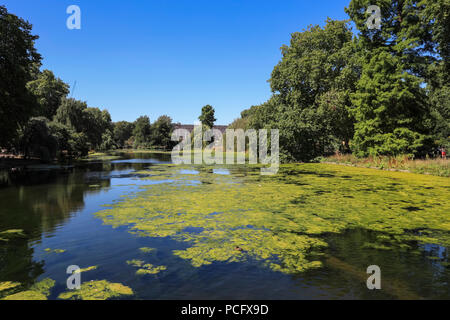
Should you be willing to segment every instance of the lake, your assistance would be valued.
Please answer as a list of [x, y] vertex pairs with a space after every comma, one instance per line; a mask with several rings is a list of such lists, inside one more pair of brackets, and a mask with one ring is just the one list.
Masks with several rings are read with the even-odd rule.
[[[146, 153], [118, 153], [110, 156], [76, 163], [65, 167], [39, 165], [0, 172], [0, 297], [64, 299], [84, 298], [145, 299], [450, 299], [450, 267], [449, 260], [450, 234], [450, 178], [321, 164], [283, 164], [276, 176], [261, 176], [258, 166], [208, 166], [172, 165], [168, 154]], [[80, 266], [82, 288], [78, 293], [67, 289], [67, 268], [72, 265]], [[366, 285], [367, 267], [380, 266], [382, 290], [369, 290]]]

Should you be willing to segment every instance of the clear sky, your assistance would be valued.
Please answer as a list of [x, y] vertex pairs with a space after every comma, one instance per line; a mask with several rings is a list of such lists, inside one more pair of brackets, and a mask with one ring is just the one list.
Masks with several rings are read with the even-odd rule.
[[[108, 109], [114, 121], [126, 120], [133, 121], [140, 115], [148, 115], [152, 121], [162, 114], [170, 115], [175, 122], [190, 123], [197, 121], [202, 106], [209, 104], [215, 107], [217, 124], [228, 124], [240, 115], [242, 110], [265, 101], [271, 96], [270, 87], [267, 82], [274, 67], [281, 58], [280, 47], [284, 44], [289, 44], [291, 33], [302, 30], [311, 24], [323, 24], [327, 17], [335, 19], [347, 19], [344, 9], [351, 0], [178, 0], [170, 1], [158, 0], [1, 0], [0, 4], [5, 5], [10, 12], [24, 18], [33, 24], [33, 32], [41, 37], [36, 44], [43, 57], [43, 67], [51, 70], [72, 87], [76, 80], [76, 86], [73, 97], [88, 102], [89, 106]], [[73, 3], [81, 8], [81, 30], [69, 30], [66, 26], [66, 8]]]

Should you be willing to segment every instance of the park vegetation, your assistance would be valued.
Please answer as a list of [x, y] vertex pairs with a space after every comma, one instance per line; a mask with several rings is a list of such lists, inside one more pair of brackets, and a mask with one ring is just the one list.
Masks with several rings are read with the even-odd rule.
[[114, 124], [108, 111], [89, 106], [84, 102], [69, 97], [69, 85], [57, 77], [49, 70], [40, 70], [42, 58], [35, 48], [35, 42], [39, 37], [32, 34], [32, 26], [26, 21], [8, 12], [4, 6], [0, 6], [0, 36], [1, 40], [0, 59], [0, 148], [10, 153], [19, 154], [27, 158], [38, 158], [44, 161], [51, 161], [55, 159], [70, 159], [83, 157], [93, 150], [103, 151], [120, 148], [152, 148], [169, 149], [172, 144], [170, 137], [174, 125], [171, 118], [164, 115], [158, 118], [153, 124], [147, 116], [140, 117], [134, 122], [121, 121]]
[[[369, 29], [366, 23], [371, 15], [365, 11], [373, 3], [368, 0], [352, 0], [345, 10], [352, 20], [345, 21], [327, 20], [324, 27], [312, 26], [302, 32], [293, 32], [290, 45], [281, 47], [282, 59], [275, 67], [269, 80], [273, 94], [268, 101], [244, 111], [231, 126], [245, 129], [280, 128], [280, 151], [285, 161], [308, 161], [337, 153], [351, 153], [358, 158], [383, 156], [390, 157], [404, 155], [410, 158], [423, 158], [436, 155], [438, 148], [450, 148], [450, 107], [449, 66], [450, 2], [446, 0], [408, 0], [378, 1], [382, 16], [381, 29]], [[352, 31], [351, 24], [357, 27], [357, 35]]]
[[[268, 101], [243, 111], [230, 127], [234, 129], [280, 129], [280, 159], [285, 162], [314, 160], [337, 153], [350, 154], [358, 158], [383, 156], [392, 157], [424, 158], [437, 155], [438, 148], [450, 149], [450, 106], [449, 67], [450, 3], [446, 0], [404, 0], [382, 1], [378, 4], [381, 9], [381, 29], [368, 29], [367, 22], [371, 14], [366, 11], [372, 2], [368, 0], [351, 0], [345, 11], [351, 20], [339, 21], [328, 19], [323, 27], [316, 25], [292, 34], [290, 44], [281, 47], [282, 59], [274, 68], [270, 80], [272, 95]], [[84, 102], [69, 97], [70, 87], [49, 70], [40, 70], [42, 57], [37, 51], [34, 44], [38, 37], [32, 34], [32, 26], [26, 21], [8, 12], [4, 6], [0, 6], [0, 147], [14, 153], [46, 160], [83, 157], [93, 150], [100, 151], [120, 148], [151, 148], [168, 150], [174, 146], [170, 136], [174, 128], [171, 117], [161, 116], [152, 124], [148, 116], [141, 116], [134, 122], [112, 122], [108, 111], [89, 106]], [[212, 128], [216, 120], [213, 106], [205, 105], [199, 118], [203, 128]]]

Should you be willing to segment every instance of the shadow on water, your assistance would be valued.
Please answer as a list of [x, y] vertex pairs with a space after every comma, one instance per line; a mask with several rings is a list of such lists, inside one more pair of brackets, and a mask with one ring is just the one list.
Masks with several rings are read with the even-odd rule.
[[[365, 244], [381, 244], [379, 239], [388, 237], [382, 233], [361, 229], [347, 230], [344, 234], [331, 234], [326, 237], [329, 246], [324, 259], [325, 268], [317, 271], [316, 278], [325, 278], [331, 287], [342, 288], [346, 292], [352, 292], [357, 298], [372, 299], [446, 299], [450, 296], [450, 270], [446, 266], [449, 261], [448, 249], [438, 245], [424, 245], [414, 241], [408, 242], [409, 248], [403, 250], [384, 242], [385, 247], [375, 248], [366, 246]], [[378, 265], [381, 270], [381, 280], [382, 290], [368, 290], [366, 284], [369, 275], [365, 272], [370, 265]]]
[[[0, 170], [0, 232], [8, 230], [22, 230], [19, 235], [5, 239], [0, 238], [0, 281], [13, 279], [24, 284], [32, 284], [38, 276], [44, 272], [44, 263], [33, 261], [34, 248], [29, 244], [39, 242], [43, 236], [51, 234], [63, 225], [84, 208], [86, 196], [98, 194], [111, 187], [111, 179], [137, 177], [133, 172], [149, 168], [153, 164], [167, 161], [167, 155], [158, 155], [139, 154], [133, 155], [123, 154], [123, 160], [115, 162], [105, 161], [78, 162], [70, 166], [38, 165], [20, 167], [7, 170]], [[149, 159], [149, 161], [135, 161], [134, 157]]]

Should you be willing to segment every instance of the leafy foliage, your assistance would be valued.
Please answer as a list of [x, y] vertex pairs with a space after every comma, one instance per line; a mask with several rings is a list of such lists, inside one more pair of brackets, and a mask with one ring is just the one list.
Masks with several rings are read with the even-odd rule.
[[134, 146], [137, 147], [146, 147], [150, 145], [151, 125], [150, 120], [148, 116], [141, 116], [135, 121], [134, 126], [133, 134], [134, 138]]
[[33, 80], [27, 83], [27, 87], [30, 92], [35, 96], [40, 107], [38, 111], [38, 116], [43, 116], [49, 119], [53, 118], [62, 101], [62, 99], [68, 95], [69, 91], [69, 86], [60, 79], [55, 77], [52, 71], [48, 70], [45, 70], [39, 74], [36, 80]]
[[201, 116], [200, 114], [199, 119], [201, 121], [202, 125], [207, 127], [209, 128], [213, 128], [214, 124], [217, 119], [215, 117], [215, 111], [214, 109], [211, 105], [207, 105], [202, 108]]
[[174, 129], [174, 124], [173, 126], [172, 120], [169, 116], [163, 115], [158, 118], [152, 125], [151, 133], [151, 139], [152, 145], [164, 149], [169, 149], [174, 146], [173, 142], [171, 140], [172, 133]]
[[420, 79], [408, 73], [404, 69], [399, 57], [394, 56], [382, 49], [374, 52], [370, 60], [364, 67], [362, 75], [358, 83], [358, 90], [351, 97], [353, 104], [351, 111], [356, 120], [354, 137], [352, 147], [357, 156], [397, 155], [401, 154], [420, 155], [430, 150], [424, 149], [428, 138], [428, 132], [427, 123], [429, 115], [425, 92], [420, 86]]
[[32, 116], [37, 105], [35, 97], [31, 94], [27, 88], [27, 84], [32, 78], [33, 72], [35, 72], [36, 66], [40, 64], [41, 57], [35, 49], [34, 44], [39, 37], [31, 34], [32, 26], [24, 20], [8, 12], [4, 6], [0, 6], [0, 112], [0, 146], [11, 146], [12, 142], [16, 136], [16, 131], [27, 122], [30, 116]]
[[259, 106], [255, 106], [242, 114], [243, 118], [248, 118], [250, 127], [258, 129], [263, 128], [273, 129], [278, 128], [280, 132], [280, 151], [285, 160], [300, 160], [307, 161], [324, 154], [331, 153], [343, 143], [347, 145], [353, 134], [353, 122], [346, 108], [350, 106], [349, 94], [355, 89], [355, 82], [359, 76], [360, 68], [355, 44], [352, 39], [353, 35], [347, 21], [336, 21], [328, 19], [325, 27], [311, 26], [303, 32], [293, 33], [290, 46], [282, 46], [282, 61], [274, 68], [270, 82], [274, 94], [269, 101]]
[[134, 127], [134, 123], [132, 123], [125, 121], [122, 121], [114, 123], [113, 135], [115, 144], [120, 148], [128, 147], [127, 143], [132, 136], [133, 134]]

